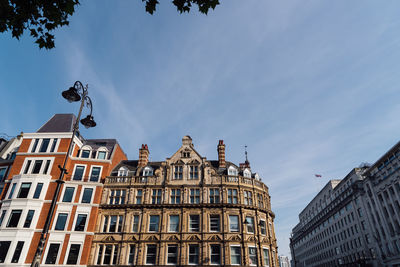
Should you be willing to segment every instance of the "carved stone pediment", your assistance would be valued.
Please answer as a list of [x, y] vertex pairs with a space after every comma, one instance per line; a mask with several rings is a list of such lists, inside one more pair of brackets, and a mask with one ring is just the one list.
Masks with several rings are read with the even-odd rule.
[[233, 241], [240, 241], [241, 239], [239, 235], [235, 235], [231, 237], [230, 240]]
[[217, 235], [212, 235], [211, 238], [210, 236], [208, 240], [213, 241], [221, 241], [222, 239]]
[[248, 241], [255, 242], [257, 242], [257, 238], [253, 237], [255, 236], [250, 236], [248, 239]]
[[167, 238], [169, 239], [167, 240], [172, 241], [177, 241], [180, 239], [175, 235], [173, 235]]
[[159, 240], [157, 236], [156, 235], [152, 235], [148, 237], [147, 240], [152, 241], [158, 241]]
[[102, 241], [110, 242], [115, 241], [114, 237], [112, 236], [106, 236]]
[[188, 240], [193, 241], [200, 241], [200, 238], [199, 237], [195, 235], [190, 235], [192, 236], [189, 236]]

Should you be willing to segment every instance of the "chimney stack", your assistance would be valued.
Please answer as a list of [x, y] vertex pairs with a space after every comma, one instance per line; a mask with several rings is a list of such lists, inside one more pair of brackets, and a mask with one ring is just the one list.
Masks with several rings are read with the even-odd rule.
[[225, 143], [224, 145], [223, 140], [219, 140], [219, 143], [217, 147], [218, 154], [219, 168], [226, 168], [225, 153]]
[[138, 167], [143, 167], [147, 165], [148, 163], [149, 156], [149, 152], [147, 144], [142, 144], [142, 146], [139, 150], [139, 156]]

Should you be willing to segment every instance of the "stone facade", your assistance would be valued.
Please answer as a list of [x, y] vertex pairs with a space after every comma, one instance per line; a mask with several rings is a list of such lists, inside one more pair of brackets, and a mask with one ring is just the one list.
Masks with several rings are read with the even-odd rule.
[[154, 265], [158, 266], [173, 265], [184, 266], [188, 265], [253, 266], [278, 266], [277, 249], [274, 227], [274, 214], [271, 209], [268, 187], [260, 181], [258, 174], [252, 173], [248, 161], [237, 166], [225, 160], [225, 146], [222, 140], [217, 144], [218, 160], [208, 160], [196, 151], [190, 137], [186, 135], [182, 140], [182, 145], [174, 155], [162, 162], [148, 162], [149, 151], [147, 145], [143, 145], [139, 151], [139, 160], [122, 161], [105, 181], [97, 223], [89, 261], [91, 265], [102, 265], [135, 266]]

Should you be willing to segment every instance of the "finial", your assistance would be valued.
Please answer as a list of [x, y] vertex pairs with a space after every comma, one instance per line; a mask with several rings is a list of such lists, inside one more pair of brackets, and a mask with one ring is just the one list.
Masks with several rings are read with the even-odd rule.
[[247, 152], [247, 145], [245, 145], [245, 153], [246, 163], [248, 161]]

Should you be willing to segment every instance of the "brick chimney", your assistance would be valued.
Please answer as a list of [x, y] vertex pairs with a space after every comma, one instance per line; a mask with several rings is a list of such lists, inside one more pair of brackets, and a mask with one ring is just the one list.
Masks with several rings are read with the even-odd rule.
[[142, 144], [142, 146], [139, 150], [139, 156], [138, 167], [143, 167], [147, 165], [148, 163], [149, 156], [149, 152], [147, 144]]
[[218, 154], [219, 168], [226, 168], [225, 153], [225, 143], [224, 145], [223, 140], [219, 140], [219, 143], [217, 147]]

